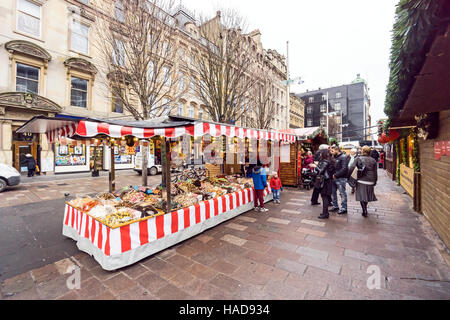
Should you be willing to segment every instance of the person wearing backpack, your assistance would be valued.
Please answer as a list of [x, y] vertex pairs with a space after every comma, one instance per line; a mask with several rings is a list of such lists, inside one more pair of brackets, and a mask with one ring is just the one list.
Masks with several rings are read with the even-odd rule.
[[323, 208], [322, 213], [318, 218], [321, 219], [329, 219], [329, 205], [332, 201], [331, 194], [332, 196], [332, 186], [333, 176], [336, 170], [335, 167], [335, 160], [330, 151], [328, 150], [322, 150], [320, 154], [320, 159], [318, 165], [314, 164], [313, 166], [316, 173], [315, 186], [319, 191], [322, 199]]

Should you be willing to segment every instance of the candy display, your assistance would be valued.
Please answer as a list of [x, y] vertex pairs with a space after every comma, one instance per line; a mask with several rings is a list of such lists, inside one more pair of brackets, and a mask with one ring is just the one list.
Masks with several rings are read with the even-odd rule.
[[[74, 199], [68, 202], [69, 205], [77, 209], [85, 212], [94, 218], [108, 226], [114, 228], [141, 220], [165, 214], [166, 201], [162, 197], [162, 187], [150, 188], [134, 186], [128, 186], [114, 193], [101, 193], [93, 197], [82, 197]], [[189, 180], [172, 184], [171, 189], [172, 200], [171, 204], [174, 211], [195, 205], [202, 201], [210, 200], [216, 197], [253, 187], [253, 183], [251, 178], [242, 178], [239, 176], [219, 176], [221, 177], [207, 178], [200, 180]]]

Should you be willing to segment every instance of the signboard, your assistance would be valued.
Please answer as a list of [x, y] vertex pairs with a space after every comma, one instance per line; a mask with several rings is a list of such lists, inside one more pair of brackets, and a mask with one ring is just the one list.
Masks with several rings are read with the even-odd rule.
[[440, 160], [442, 156], [450, 156], [450, 141], [438, 141], [434, 143], [434, 148], [435, 160]]
[[284, 145], [281, 145], [281, 149], [280, 162], [286, 163], [290, 163], [290, 145], [288, 144]]
[[414, 173], [414, 169], [408, 167], [401, 163], [400, 168], [400, 183], [401, 185], [410, 196], [414, 198], [414, 178], [415, 174]]

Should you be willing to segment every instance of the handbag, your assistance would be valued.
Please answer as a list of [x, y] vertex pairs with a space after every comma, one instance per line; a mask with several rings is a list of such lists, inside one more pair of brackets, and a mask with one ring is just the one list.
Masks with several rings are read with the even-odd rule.
[[324, 184], [325, 178], [323, 175], [317, 175], [314, 181], [314, 188], [318, 189], [322, 189]]
[[351, 174], [350, 178], [354, 178], [352, 179], [357, 180], [358, 176], [358, 169], [356, 166]]

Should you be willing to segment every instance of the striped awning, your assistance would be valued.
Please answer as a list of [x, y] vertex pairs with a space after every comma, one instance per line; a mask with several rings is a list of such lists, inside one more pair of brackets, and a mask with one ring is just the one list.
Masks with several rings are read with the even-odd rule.
[[246, 138], [261, 140], [268, 140], [290, 142], [295, 142], [295, 136], [291, 134], [281, 133], [282, 132], [260, 130], [203, 122], [197, 122], [187, 125], [176, 127], [150, 128], [143, 128], [117, 125], [104, 122], [79, 121], [75, 134], [81, 137], [88, 138], [92, 138], [102, 134], [114, 138], [120, 138], [124, 136], [133, 136], [142, 139], [147, 139], [156, 136], [163, 136], [169, 138], [177, 138], [186, 135], [196, 137], [202, 137], [208, 134], [213, 137], [225, 136], [229, 137]]

